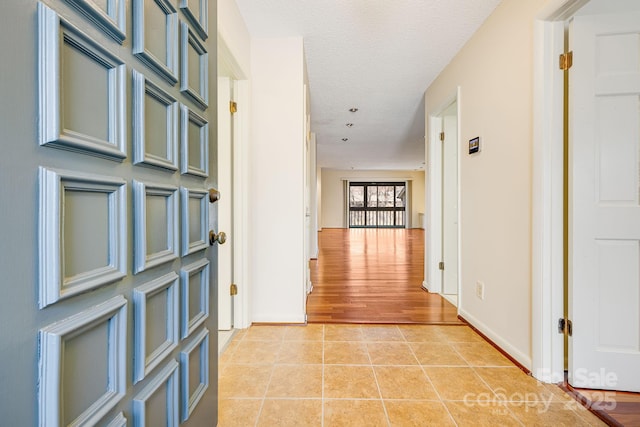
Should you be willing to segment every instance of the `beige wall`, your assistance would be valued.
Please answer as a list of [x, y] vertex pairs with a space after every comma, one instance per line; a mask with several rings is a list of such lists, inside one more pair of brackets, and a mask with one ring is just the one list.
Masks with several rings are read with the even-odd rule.
[[425, 212], [424, 184], [425, 180], [425, 175], [423, 171], [362, 171], [342, 170], [322, 169], [321, 178], [321, 201], [320, 205], [321, 213], [320, 228], [342, 228], [347, 227], [344, 211], [344, 180], [379, 181], [398, 181], [411, 180], [411, 227], [416, 228], [420, 227], [419, 214]]
[[[530, 367], [531, 355], [531, 279], [532, 115], [533, 23], [536, 13], [546, 4], [547, 0], [504, 0], [478, 31], [426, 91], [427, 124], [429, 114], [435, 114], [460, 86], [460, 120], [461, 160], [460, 164], [461, 216], [461, 314], [496, 341], [521, 362]], [[481, 153], [468, 156], [467, 140], [477, 136], [481, 138]], [[475, 296], [476, 280], [485, 282], [485, 299], [481, 300]]]

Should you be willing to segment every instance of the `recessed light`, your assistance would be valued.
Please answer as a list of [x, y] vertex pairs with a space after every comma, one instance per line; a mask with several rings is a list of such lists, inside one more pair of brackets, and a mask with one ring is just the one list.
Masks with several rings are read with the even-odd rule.
[[349, 127], [349, 128], [354, 126], [354, 124], [352, 123], [346, 123], [346, 126]]
[[346, 138], [342, 138], [343, 143], [344, 142], [348, 141], [348, 138], [344, 137]]
[[358, 108], [352, 107], [354, 108], [350, 108], [349, 111], [353, 113], [357, 112], [358, 110]]

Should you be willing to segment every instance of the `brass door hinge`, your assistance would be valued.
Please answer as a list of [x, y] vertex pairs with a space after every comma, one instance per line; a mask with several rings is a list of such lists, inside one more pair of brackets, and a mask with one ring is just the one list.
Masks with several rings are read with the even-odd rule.
[[439, 262], [439, 270], [444, 270], [444, 262]]
[[572, 65], [573, 61], [573, 53], [574, 52], [570, 51], [568, 52], [560, 55], [559, 60], [559, 66], [561, 70], [565, 71], [570, 69]]
[[440, 141], [444, 141], [445, 139], [445, 132], [441, 132], [440, 135]]
[[560, 318], [558, 322], [558, 333], [563, 334], [567, 334], [568, 336], [572, 336], [572, 321], [568, 319], [562, 318]]
[[238, 288], [236, 284], [231, 284], [230, 287], [230, 295], [233, 296], [237, 295], [238, 293]]
[[233, 101], [230, 101], [230, 112], [233, 114], [237, 112], [237, 103]]

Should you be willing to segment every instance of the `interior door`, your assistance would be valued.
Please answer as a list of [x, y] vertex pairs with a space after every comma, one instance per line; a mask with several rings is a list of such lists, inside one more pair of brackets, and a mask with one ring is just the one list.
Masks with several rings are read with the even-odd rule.
[[2, 228], [3, 242], [0, 359], [0, 410], [3, 426], [60, 426], [73, 425], [144, 426], [211, 425], [217, 419], [217, 378], [216, 253], [208, 238], [209, 187], [215, 186], [215, 104], [215, 79], [209, 84], [210, 69], [215, 70], [216, 47], [215, 2], [160, 0], [3, 0], [0, 47], [5, 56], [2, 67], [2, 201]]
[[443, 155], [442, 174], [442, 234], [442, 248], [444, 267], [442, 293], [446, 295], [458, 295], [458, 152], [457, 117], [457, 103], [454, 103], [443, 112], [443, 129], [444, 135], [442, 151]]
[[[218, 166], [218, 188], [223, 196], [218, 203], [218, 228], [228, 234], [233, 228], [232, 217], [233, 204], [232, 195], [232, 163], [233, 129], [232, 114], [230, 110], [230, 103], [232, 99], [232, 83], [230, 78], [218, 76], [218, 154], [217, 158]], [[219, 330], [232, 330], [232, 299], [230, 288], [233, 282], [233, 239], [229, 238], [227, 243], [218, 248], [218, 281], [219, 285], [218, 294], [218, 326]]]
[[570, 220], [570, 297], [569, 314], [573, 321], [573, 335], [569, 341], [569, 382], [576, 387], [640, 391], [640, 12], [619, 14], [605, 14], [575, 17], [570, 32], [570, 43], [573, 54], [573, 66], [570, 70]]

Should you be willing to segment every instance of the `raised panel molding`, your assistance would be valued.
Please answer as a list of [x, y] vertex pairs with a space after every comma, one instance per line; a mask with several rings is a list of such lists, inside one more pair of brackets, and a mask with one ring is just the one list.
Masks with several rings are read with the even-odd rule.
[[[190, 109], [185, 105], [181, 105], [181, 173], [202, 177], [208, 177], [208, 148], [209, 124], [205, 119]], [[199, 129], [198, 136], [199, 140], [195, 141], [190, 140], [189, 135], [189, 127], [192, 122]], [[198, 164], [195, 164], [194, 160], [190, 158], [190, 146], [197, 143], [197, 147], [200, 157]]]
[[166, 17], [165, 22], [161, 24], [165, 27], [166, 37], [165, 47], [166, 51], [166, 61], [157, 57], [146, 48], [145, 41], [145, 0], [133, 0], [133, 52], [137, 57], [165, 80], [172, 85], [177, 84], [178, 64], [178, 15], [174, 6], [166, 0], [147, 0], [147, 2], [154, 3], [163, 12]]
[[127, 420], [123, 413], [121, 412], [109, 422], [106, 426], [107, 427], [126, 427], [127, 425]]
[[107, 366], [102, 367], [107, 373], [107, 381], [104, 394], [76, 418], [71, 424], [79, 426], [94, 425], [99, 421], [125, 396], [126, 386], [127, 301], [123, 296], [119, 295], [102, 303], [42, 329], [39, 333], [40, 350], [38, 391], [39, 413], [39, 427], [58, 427], [62, 421], [64, 388], [62, 381], [65, 352], [65, 342], [84, 333], [101, 324], [106, 324], [108, 329], [107, 358]]
[[[39, 307], [43, 308], [60, 300], [121, 279], [126, 276], [126, 182], [119, 178], [77, 173], [40, 167], [39, 172], [39, 263]], [[65, 191], [69, 190], [90, 193], [106, 194], [108, 207], [107, 244], [108, 264], [70, 277], [66, 277], [64, 264], [65, 252], [62, 240], [64, 233]]]
[[[178, 190], [175, 186], [146, 183], [133, 180], [134, 206], [134, 274], [141, 272], [150, 268], [173, 260], [178, 257], [178, 201], [177, 196]], [[166, 235], [167, 247], [163, 250], [156, 253], [148, 254], [147, 243], [147, 196], [160, 196], [166, 198], [166, 223], [163, 231]]]
[[180, 7], [200, 37], [205, 41], [208, 37], [208, 0], [198, 0], [199, 6], [198, 12], [193, 10], [189, 7], [189, 0], [180, 0]]
[[[180, 39], [181, 47], [180, 51], [181, 55], [181, 79], [180, 90], [195, 102], [198, 106], [204, 110], [208, 107], [208, 53], [202, 44], [190, 29], [187, 23], [181, 22], [181, 35]], [[195, 82], [189, 81], [189, 50], [192, 49], [198, 56], [198, 69], [199, 79]]]
[[[126, 67], [124, 63], [101, 46], [42, 3], [38, 3], [38, 60], [39, 72], [38, 76], [39, 98], [39, 144], [71, 150], [119, 161], [126, 158], [125, 83], [126, 79], [125, 74]], [[65, 129], [63, 122], [63, 101], [61, 97], [62, 79], [61, 49], [65, 43], [90, 60], [106, 70], [107, 80], [106, 109], [108, 113], [107, 124], [107, 139], [90, 135], [71, 129]]]
[[[180, 353], [181, 373], [181, 406], [182, 410], [181, 419], [182, 422], [186, 421], [197, 405], [207, 389], [209, 385], [209, 331], [205, 328], [196, 335], [191, 343], [187, 344]], [[189, 374], [191, 369], [198, 369], [200, 382], [192, 395], [189, 394], [190, 386], [190, 378]], [[195, 351], [199, 351], [199, 366], [190, 366], [190, 354]]]
[[[133, 82], [133, 140], [134, 144], [133, 159], [134, 164], [143, 164], [155, 166], [174, 171], [178, 169], [178, 101], [148, 79], [141, 73], [133, 70], [132, 74]], [[147, 152], [147, 146], [145, 132], [146, 120], [145, 111], [146, 95], [152, 97], [166, 107], [166, 123], [154, 123], [155, 126], [166, 126], [166, 150], [167, 156], [163, 157]]]
[[176, 427], [179, 425], [178, 398], [178, 375], [179, 363], [172, 359], [142, 390], [133, 400], [133, 423], [134, 427], [149, 427], [146, 422], [147, 414], [146, 408], [148, 400], [160, 389], [163, 384], [167, 385], [166, 407], [167, 413], [167, 427]]
[[106, 0], [106, 11], [91, 0], [65, 0], [82, 13], [100, 29], [106, 34], [112, 38], [122, 45], [126, 37], [125, 0]]
[[[178, 282], [179, 278], [176, 273], [172, 272], [137, 288], [133, 290], [134, 310], [134, 384], [140, 381], [176, 348], [179, 342], [178, 325], [179, 320], [178, 313]], [[147, 321], [147, 300], [161, 293], [166, 293], [166, 320], [164, 325], [150, 325]], [[152, 349], [147, 349], [147, 332], [150, 327], [162, 328], [165, 332], [167, 338], [159, 347]]]
[[[202, 324], [209, 315], [209, 273], [210, 263], [207, 259], [202, 259], [183, 267], [180, 272], [181, 282], [181, 299], [182, 335], [182, 339], [186, 338]], [[189, 305], [191, 296], [190, 293], [190, 278], [196, 274], [200, 275], [199, 292], [197, 299], [199, 311], [195, 313], [190, 313]]]
[[[182, 257], [192, 253], [206, 249], [209, 245], [208, 238], [208, 211], [209, 203], [208, 196], [209, 194], [207, 190], [198, 190], [181, 187], [180, 192], [181, 192], [182, 238]], [[193, 224], [190, 221], [190, 210], [189, 203], [190, 199], [197, 199], [199, 204], [198, 207], [200, 220], [198, 224], [194, 224], [198, 227], [198, 240], [191, 241], [190, 232], [190, 228]]]

